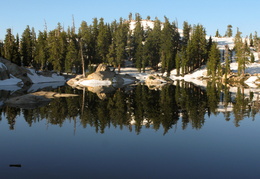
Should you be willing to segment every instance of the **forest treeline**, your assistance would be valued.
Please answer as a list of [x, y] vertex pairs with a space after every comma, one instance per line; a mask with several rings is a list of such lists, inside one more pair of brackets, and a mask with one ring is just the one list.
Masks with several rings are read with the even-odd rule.
[[[54, 30], [47, 31], [47, 26], [43, 31], [35, 32], [34, 28], [27, 26], [21, 36], [17, 35], [13, 35], [11, 29], [7, 29], [7, 32], [4, 41], [0, 43], [0, 55], [18, 65], [32, 66], [38, 70], [54, 70], [60, 72], [67, 72], [82, 73], [82, 66], [91, 67], [93, 64], [104, 63], [117, 67], [119, 71], [125, 60], [132, 60], [140, 72], [148, 66], [158, 72], [160, 63], [160, 71], [169, 73], [172, 69], [177, 69], [177, 75], [184, 75], [194, 70], [202, 65], [208, 65], [208, 74], [214, 77], [229, 73], [229, 64], [232, 58], [231, 51], [236, 51], [236, 58], [239, 63], [239, 68], [238, 72], [242, 74], [249, 59], [253, 57], [249, 47], [252, 46], [258, 47], [259, 39], [256, 34], [254, 38], [250, 34], [250, 45], [248, 45], [247, 40], [243, 40], [238, 28], [235, 38], [235, 49], [229, 49], [228, 45], [222, 55], [211, 38], [206, 39], [206, 31], [202, 24], [192, 25], [187, 22], [183, 22], [183, 31], [182, 36], [179, 31], [177, 22], [170, 22], [168, 18], [164, 16], [164, 21], [160, 21], [157, 17], [153, 22], [155, 27], [144, 29], [141, 23], [142, 19], [140, 14], [136, 13], [134, 18], [130, 12], [129, 19], [125, 20], [121, 17], [119, 21], [114, 20], [112, 23], [105, 23], [103, 18], [94, 18], [90, 24], [83, 20], [78, 30], [73, 23], [66, 30], [59, 22]], [[225, 36], [232, 36], [232, 26], [229, 25]], [[130, 30], [130, 23], [135, 21], [135, 28]], [[225, 63], [225, 66], [220, 66], [220, 56]], [[149, 15], [146, 20], [151, 22]], [[221, 36], [217, 30], [216, 36]]]

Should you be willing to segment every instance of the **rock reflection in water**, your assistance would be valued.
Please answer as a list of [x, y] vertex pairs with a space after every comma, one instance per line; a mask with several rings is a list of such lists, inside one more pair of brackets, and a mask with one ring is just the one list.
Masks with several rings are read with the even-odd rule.
[[[213, 83], [209, 83], [206, 89], [198, 87], [190, 83], [178, 81], [175, 85], [167, 84], [156, 90], [151, 90], [145, 85], [140, 84], [131, 86], [125, 86], [121, 88], [116, 88], [112, 86], [89, 88], [82, 90], [74, 89], [68, 86], [54, 90], [54, 92], [51, 96], [56, 93], [60, 94], [64, 93], [78, 95], [76, 98], [54, 98], [45, 106], [41, 106], [35, 109], [22, 109], [25, 120], [31, 125], [40, 120], [47, 120], [49, 124], [57, 124], [61, 126], [65, 120], [73, 120], [78, 122], [84, 127], [90, 126], [95, 128], [97, 132], [104, 133], [106, 128], [108, 128], [112, 125], [116, 127], [127, 128], [131, 131], [134, 130], [137, 134], [140, 133], [143, 127], [149, 127], [155, 130], [163, 128], [165, 133], [174, 128], [177, 123], [181, 124], [181, 128], [184, 130], [189, 126], [195, 129], [201, 129], [205, 122], [205, 115], [216, 115], [222, 111], [227, 120], [234, 120], [235, 125], [239, 127], [239, 121], [243, 120], [244, 116], [249, 116], [253, 118], [259, 112], [260, 104], [256, 93], [250, 93], [250, 95], [243, 93], [247, 90], [238, 87], [236, 92], [229, 87]], [[6, 114], [8, 120], [13, 119], [18, 115], [21, 115], [18, 108], [12, 108], [11, 105], [2, 107], [1, 111]], [[10, 121], [9, 123], [14, 125], [14, 121]]]

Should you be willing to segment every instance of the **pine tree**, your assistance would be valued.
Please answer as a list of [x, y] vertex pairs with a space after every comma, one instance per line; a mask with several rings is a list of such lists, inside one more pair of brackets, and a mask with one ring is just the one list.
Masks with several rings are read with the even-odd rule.
[[246, 42], [244, 45], [241, 35], [242, 33], [237, 28], [237, 33], [235, 37], [234, 44], [235, 42], [235, 48], [234, 46], [236, 53], [236, 58], [238, 65], [238, 73], [239, 75], [244, 74], [246, 66], [247, 60], [248, 62], [247, 56], [248, 46]]
[[[187, 47], [190, 40], [190, 36], [192, 28], [191, 25], [187, 24], [189, 23], [185, 21], [183, 24], [183, 35], [182, 42], [181, 53], [179, 53], [180, 61], [180, 69], [181, 67], [180, 75], [181, 73], [183, 77], [186, 73], [188, 73], [189, 69], [188, 71], [188, 64]], [[176, 67], [177, 69], [177, 65], [176, 63]]]
[[220, 33], [219, 35], [219, 30], [217, 29], [215, 36], [216, 37], [221, 37]]
[[23, 65], [28, 66], [28, 65], [32, 65], [33, 59], [33, 43], [32, 34], [31, 30], [29, 26], [27, 26], [22, 35], [21, 42], [21, 49], [20, 54], [21, 52], [22, 61]]
[[47, 34], [47, 31], [42, 32], [40, 31], [38, 36], [36, 48], [36, 61], [38, 64], [38, 68], [42, 69], [40, 70], [45, 70], [47, 68], [48, 52]]
[[127, 33], [129, 28], [129, 24], [127, 23], [123, 23], [123, 19], [121, 17], [120, 22], [120, 23], [116, 31], [115, 30], [115, 35], [116, 57], [116, 65], [118, 68], [118, 72], [120, 72], [120, 68], [123, 62], [123, 58], [124, 60], [126, 56], [126, 50], [125, 50], [127, 43]]
[[165, 17], [164, 28], [162, 29], [161, 38], [161, 42], [163, 42], [161, 45], [161, 55], [162, 69], [162, 73], [164, 73], [166, 71], [168, 75], [173, 68], [175, 68], [175, 57], [177, 53], [177, 51], [179, 47], [179, 38], [180, 38], [179, 34], [178, 29], [175, 24], [176, 23], [170, 24], [170, 23], [167, 17]]
[[180, 74], [181, 64], [182, 56], [182, 52], [178, 51], [178, 52], [176, 56], [175, 61], [176, 66], [177, 76], [181, 75]]
[[15, 60], [15, 39], [11, 31], [11, 29], [7, 29], [7, 33], [5, 37], [4, 44], [4, 58], [5, 58], [11, 61], [12, 62], [16, 61]]
[[185, 48], [186, 47], [190, 38], [190, 33], [192, 28], [191, 25], [188, 24], [188, 22], [184, 21], [183, 26], [183, 33], [182, 44]]
[[76, 73], [79, 73], [79, 66], [80, 62], [79, 57], [79, 46], [76, 35], [72, 32], [67, 34], [69, 34], [69, 40], [67, 48], [66, 58], [65, 65], [65, 71], [68, 72], [72, 72], [72, 68], [75, 67], [76, 67]]
[[98, 22], [97, 18], [94, 18], [92, 24], [90, 28], [91, 30], [91, 42], [92, 52], [91, 50], [92, 55], [91, 62], [95, 64], [99, 63], [98, 51], [97, 44], [97, 39], [99, 32], [98, 26]]
[[106, 57], [108, 53], [110, 42], [110, 36], [108, 26], [104, 24], [104, 20], [102, 17], [99, 22], [98, 28], [99, 30], [97, 38], [97, 49], [98, 57], [101, 63], [102, 62], [107, 62]]
[[193, 32], [192, 32], [190, 40], [187, 47], [187, 57], [188, 61], [189, 71], [192, 71], [198, 68], [202, 65], [207, 63], [207, 45], [206, 34], [205, 30], [203, 26], [198, 24], [193, 27]]
[[214, 79], [217, 75], [218, 70], [220, 66], [220, 52], [218, 48], [216, 43], [213, 43], [211, 47], [210, 53], [209, 54], [209, 58], [207, 64], [207, 74], [212, 76], [213, 78]]
[[63, 30], [59, 22], [58, 25], [56, 29], [52, 31], [49, 32], [48, 43], [49, 47], [49, 56], [48, 63], [51, 63], [47, 65], [51, 65], [53, 69], [57, 71], [61, 71], [64, 70], [64, 67], [67, 50], [67, 33], [64, 31]]
[[17, 33], [15, 41], [14, 54], [14, 61], [13, 62], [18, 65], [20, 66], [21, 64], [21, 56], [19, 51], [20, 49], [20, 39], [18, 34]]
[[225, 45], [225, 52], [224, 56], [225, 62], [225, 80], [227, 80], [227, 76], [230, 72], [230, 51], [228, 45]]
[[250, 43], [250, 47], [254, 47], [254, 42], [253, 37], [251, 32], [249, 37]]
[[160, 58], [160, 47], [161, 43], [160, 39], [161, 31], [161, 23], [157, 18], [154, 23], [154, 27], [153, 29], [149, 29], [147, 33], [147, 38], [144, 45], [144, 59], [147, 65], [148, 63], [153, 69], [157, 71], [158, 69], [158, 65]]
[[0, 57], [3, 57], [4, 55], [4, 45], [3, 41], [0, 40]]
[[251, 53], [250, 56], [250, 62], [253, 63], [255, 62], [255, 57], [253, 53]]
[[228, 37], [232, 37], [233, 34], [232, 29], [232, 25], [228, 25], [227, 28], [227, 30], [225, 36]]
[[135, 28], [133, 34], [133, 59], [137, 68], [138, 68], [139, 72], [141, 72], [142, 65], [143, 61], [143, 47], [144, 31], [140, 21], [141, 21], [141, 17], [137, 14], [136, 13], [136, 17], [137, 23], [136, 21]]
[[92, 31], [91, 26], [88, 26], [87, 22], [83, 21], [82, 22], [79, 31], [79, 38], [80, 38], [82, 42], [83, 54], [85, 61], [84, 59], [85, 66], [86, 66], [94, 62], [94, 56], [95, 52], [94, 45], [94, 39], [92, 35]]

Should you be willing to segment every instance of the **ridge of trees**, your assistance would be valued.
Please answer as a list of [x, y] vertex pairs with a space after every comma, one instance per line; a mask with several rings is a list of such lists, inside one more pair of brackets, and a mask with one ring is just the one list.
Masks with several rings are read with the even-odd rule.
[[[33, 27], [27, 26], [20, 38], [18, 33], [16, 37], [12, 34], [11, 29], [7, 29], [5, 39], [0, 45], [0, 56], [1, 56], [19, 65], [32, 66], [38, 70], [52, 70], [65, 72], [82, 73], [82, 68], [85, 66], [91, 67], [92, 64], [105, 63], [117, 67], [119, 72], [121, 67], [124, 63], [125, 59], [132, 60], [140, 72], [145, 70], [148, 66], [158, 72], [160, 64], [161, 73], [167, 72], [169, 76], [171, 69], [177, 69], [177, 75], [184, 75], [193, 71], [203, 65], [207, 65], [209, 69], [208, 74], [213, 76], [217, 76], [221, 74], [220, 59], [219, 51], [217, 51], [217, 47], [212, 41], [212, 39], [206, 39], [206, 30], [201, 24], [191, 25], [187, 22], [183, 22], [183, 34], [181, 37], [178, 27], [177, 21], [171, 22], [165, 15], [163, 23], [157, 17], [153, 22], [155, 28], [144, 28], [141, 24], [142, 17], [136, 12], [135, 17], [136, 24], [133, 30], [129, 29], [129, 24], [132, 19], [131, 12], [128, 21], [120, 18], [119, 22], [115, 20], [110, 23], [105, 23], [103, 18], [98, 19], [94, 17], [91, 25], [83, 20], [77, 32], [74, 24], [65, 30], [59, 22], [54, 30], [47, 31], [47, 26], [43, 31], [39, 31], [37, 36]], [[260, 44], [257, 34], [253, 38], [250, 34], [250, 45], [245, 42], [241, 42], [241, 33], [238, 31], [235, 38], [235, 49], [239, 66], [239, 73], [244, 73], [245, 66], [248, 58], [253, 58], [248, 46], [257, 46]], [[226, 35], [228, 37], [232, 36], [232, 26], [228, 24]], [[227, 58], [225, 69], [227, 68], [231, 58]], [[150, 21], [150, 15], [146, 18]], [[220, 36], [217, 30], [216, 35]]]

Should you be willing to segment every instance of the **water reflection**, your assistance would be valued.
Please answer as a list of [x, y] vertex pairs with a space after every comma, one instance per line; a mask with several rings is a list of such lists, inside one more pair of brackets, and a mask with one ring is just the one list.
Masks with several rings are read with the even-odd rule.
[[[165, 85], [159, 90], [150, 90], [147, 86], [140, 84], [133, 86], [128, 86], [109, 91], [109, 93], [104, 93], [105, 97], [101, 98], [99, 93], [95, 93], [94, 89], [90, 91], [86, 89], [80, 90], [66, 86], [56, 88], [53, 92], [76, 94], [78, 97], [60, 98], [56, 98], [48, 102], [48, 104], [34, 109], [26, 109], [14, 107], [4, 103], [5, 99], [12, 95], [10, 91], [1, 90], [0, 93], [0, 111], [8, 121], [10, 129], [15, 129], [16, 117], [22, 115], [30, 126], [34, 123], [46, 119], [49, 124], [62, 126], [65, 120], [77, 122], [84, 127], [90, 126], [95, 128], [97, 132], [104, 133], [106, 128], [108, 128], [112, 125], [121, 128], [127, 128], [131, 131], [135, 131], [138, 135], [141, 132], [143, 127], [152, 128], [156, 130], [163, 127], [165, 135], [170, 130], [175, 128], [177, 124], [181, 124], [183, 131], [189, 126], [195, 129], [201, 129], [205, 122], [205, 115], [211, 116], [220, 113], [224, 113], [225, 121], [234, 120], [235, 126], [239, 126], [240, 121], [249, 116], [253, 119], [260, 109], [259, 94], [255, 92], [250, 92], [244, 87], [236, 87], [236, 92], [231, 86], [214, 83], [209, 83], [205, 89], [183, 81], [179, 81], [174, 85]], [[231, 118], [233, 113], [234, 119]]]

